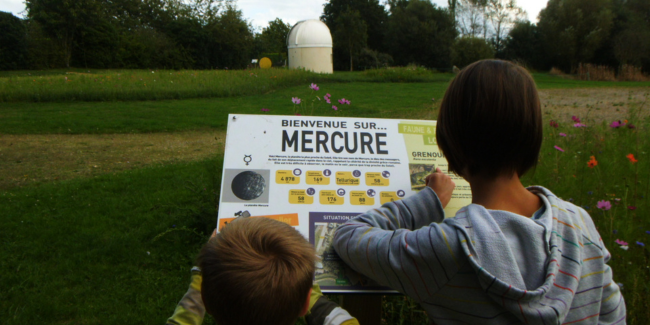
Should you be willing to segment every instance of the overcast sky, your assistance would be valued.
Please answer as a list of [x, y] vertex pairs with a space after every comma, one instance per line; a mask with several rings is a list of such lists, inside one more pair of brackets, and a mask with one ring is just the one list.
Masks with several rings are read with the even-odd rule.
[[[322, 13], [324, 4], [327, 0], [238, 0], [237, 5], [247, 19], [258, 29], [267, 26], [269, 21], [279, 18], [286, 22], [293, 24], [300, 20], [309, 19], [318, 19]], [[529, 20], [536, 22], [538, 13], [546, 6], [547, 0], [520, 0], [516, 3], [527, 12]], [[22, 0], [0, 0], [0, 11], [11, 12], [15, 15], [21, 17], [24, 15], [25, 6]], [[443, 7], [447, 7], [447, 0], [433, 0], [431, 1]]]

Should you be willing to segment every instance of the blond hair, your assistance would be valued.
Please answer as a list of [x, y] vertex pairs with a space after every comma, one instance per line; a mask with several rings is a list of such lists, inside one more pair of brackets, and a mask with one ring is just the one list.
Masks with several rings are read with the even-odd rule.
[[220, 233], [206, 243], [200, 252], [199, 261], [203, 276], [201, 291], [206, 310], [220, 325], [251, 324], [293, 324], [305, 305], [309, 291], [312, 285], [316, 258], [313, 246], [294, 228], [284, 223], [266, 218], [247, 218], [234, 221], [222, 229]]

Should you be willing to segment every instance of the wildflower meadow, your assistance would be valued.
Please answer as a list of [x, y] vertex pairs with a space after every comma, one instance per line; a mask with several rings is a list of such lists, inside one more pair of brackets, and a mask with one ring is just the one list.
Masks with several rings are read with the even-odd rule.
[[[136, 324], [164, 323], [187, 288], [191, 269], [199, 249], [216, 226], [227, 113], [294, 115], [347, 116], [377, 118], [436, 119], [439, 103], [452, 76], [413, 67], [321, 76], [302, 71], [295, 72], [279, 69], [206, 72], [180, 71], [101, 71], [94, 75], [51, 73], [36, 78], [23, 72], [0, 76], [0, 263], [0, 321], [5, 324]], [[650, 246], [650, 141], [650, 82], [589, 82], [535, 74], [543, 103], [544, 139], [537, 166], [522, 178], [525, 185], [544, 185], [560, 197], [584, 208], [592, 217], [612, 258], [609, 263], [626, 299], [629, 324], [650, 324]], [[429, 324], [428, 318], [416, 302], [403, 296], [382, 297], [383, 324]], [[208, 316], [204, 324], [215, 324]]]

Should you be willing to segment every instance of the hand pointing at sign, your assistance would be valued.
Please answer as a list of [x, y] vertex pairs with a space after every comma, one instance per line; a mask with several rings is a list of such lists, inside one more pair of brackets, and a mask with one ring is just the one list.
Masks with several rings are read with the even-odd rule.
[[436, 168], [436, 171], [432, 173], [425, 178], [425, 184], [429, 187], [434, 190], [441, 202], [444, 209], [450, 201], [454, 188], [455, 188], [455, 184], [448, 175], [444, 174], [440, 169], [441, 168]]

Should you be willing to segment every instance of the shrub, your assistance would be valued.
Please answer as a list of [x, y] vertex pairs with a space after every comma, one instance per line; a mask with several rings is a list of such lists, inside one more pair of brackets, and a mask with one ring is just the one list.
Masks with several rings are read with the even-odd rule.
[[470, 36], [466, 36], [456, 40], [452, 46], [451, 50], [452, 64], [460, 68], [462, 68], [478, 60], [494, 58], [494, 49], [483, 39]]

